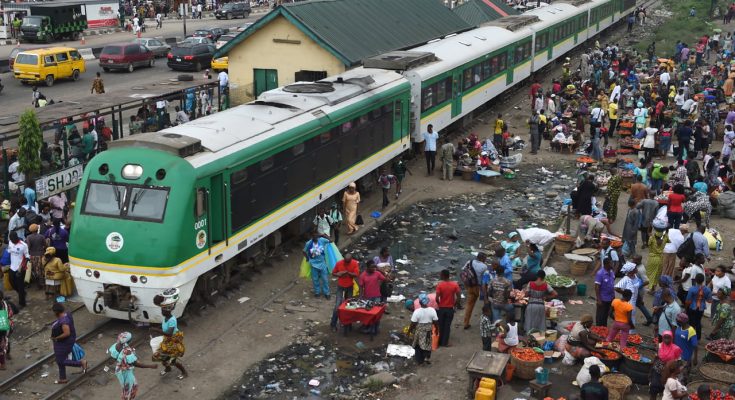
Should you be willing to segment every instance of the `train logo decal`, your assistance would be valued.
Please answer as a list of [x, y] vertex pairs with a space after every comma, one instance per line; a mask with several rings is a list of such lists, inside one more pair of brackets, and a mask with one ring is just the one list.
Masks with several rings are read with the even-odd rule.
[[106, 239], [106, 246], [108, 250], [112, 252], [116, 252], [120, 251], [123, 247], [124, 243], [124, 238], [120, 233], [116, 232], [111, 232]]
[[207, 240], [206, 232], [204, 230], [200, 230], [197, 232], [196, 239], [196, 245], [198, 249], [201, 249], [205, 247]]

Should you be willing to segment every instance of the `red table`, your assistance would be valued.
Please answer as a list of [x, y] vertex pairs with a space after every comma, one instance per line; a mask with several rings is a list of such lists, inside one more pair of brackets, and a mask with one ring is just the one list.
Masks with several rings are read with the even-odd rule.
[[356, 322], [360, 322], [364, 327], [371, 327], [370, 332], [372, 338], [377, 332], [377, 325], [382, 317], [386, 309], [386, 305], [377, 305], [368, 310], [363, 308], [353, 309], [347, 309], [346, 306], [347, 302], [345, 301], [337, 308], [337, 313], [340, 323], [344, 328], [344, 335], [347, 331], [347, 327]]

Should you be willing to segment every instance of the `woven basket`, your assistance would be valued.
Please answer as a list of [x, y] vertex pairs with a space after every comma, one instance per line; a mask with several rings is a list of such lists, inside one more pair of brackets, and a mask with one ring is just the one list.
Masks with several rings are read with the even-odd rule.
[[586, 275], [587, 269], [591, 266], [593, 262], [581, 261], [574, 261], [570, 267], [570, 271], [571, 275], [576, 276], [581, 276]]
[[558, 237], [556, 238], [555, 239], [555, 251], [560, 254], [564, 254], [569, 252], [570, 251], [571, 251], [574, 246], [575, 242], [576, 239], [572, 238], [573, 239], [568, 239], [566, 240]]
[[625, 394], [627, 393], [633, 382], [628, 376], [618, 373], [614, 373], [612, 374], [607, 374], [600, 378], [600, 382], [608, 389], [610, 393], [615, 392], [619, 397], [621, 399], [625, 398]]
[[511, 365], [513, 365], [515, 369], [513, 376], [520, 379], [527, 380], [531, 380], [535, 379], [535, 369], [543, 365], [543, 359], [537, 362], [525, 361], [521, 360], [516, 357], [511, 353], [510, 359]]
[[700, 365], [699, 370], [700, 374], [711, 381], [715, 381], [721, 383], [730, 384], [735, 381], [735, 365], [731, 365], [720, 363], [707, 363]]

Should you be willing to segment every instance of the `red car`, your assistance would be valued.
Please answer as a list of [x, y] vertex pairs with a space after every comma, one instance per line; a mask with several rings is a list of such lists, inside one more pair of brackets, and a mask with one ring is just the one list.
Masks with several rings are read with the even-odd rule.
[[104, 47], [99, 57], [99, 66], [106, 72], [112, 69], [126, 70], [132, 73], [136, 67], [141, 66], [153, 67], [155, 60], [155, 55], [151, 50], [144, 46], [137, 43], [120, 43], [116, 44], [109, 44]]

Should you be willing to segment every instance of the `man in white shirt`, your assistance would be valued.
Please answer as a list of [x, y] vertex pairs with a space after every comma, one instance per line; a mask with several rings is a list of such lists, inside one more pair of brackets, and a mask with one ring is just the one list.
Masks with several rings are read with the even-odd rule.
[[681, 112], [682, 107], [684, 104], [686, 100], [683, 89], [679, 89], [679, 90], [674, 99], [674, 101], [679, 111], [680, 110]]
[[664, 247], [662, 265], [662, 275], [667, 275], [673, 278], [676, 265], [677, 253], [678, 249], [685, 240], [686, 236], [688, 233], [688, 224], [680, 224], [679, 229], [669, 229], [667, 234], [669, 242]]
[[167, 124], [169, 119], [167, 111], [168, 101], [164, 99], [156, 101], [156, 105], [158, 124], [158, 130], [163, 129], [166, 124]]
[[601, 127], [604, 117], [604, 110], [600, 108], [599, 104], [595, 104], [595, 106], [590, 112], [590, 135], [595, 135], [595, 129]]
[[696, 102], [693, 99], [689, 98], [683, 104], [681, 108], [681, 117], [683, 118], [687, 118], [688, 116], [696, 111], [696, 105], [695, 107]]
[[660, 82], [664, 87], [668, 87], [668, 84], [670, 80], [670, 75], [668, 71], [664, 71], [660, 76]]
[[[692, 286], [695, 277], [699, 274], [704, 274], [704, 270], [702, 266], [705, 260], [704, 255], [700, 254], [697, 254], [693, 263], [683, 269], [680, 281], [680, 286], [677, 295], [683, 304], [685, 302], [687, 293]], [[685, 259], [682, 259], [681, 266], [687, 265]]]
[[157, 24], [156, 29], [158, 29], [162, 28], [162, 17], [160, 13], [157, 13], [155, 19]]
[[21, 239], [25, 239], [25, 230], [26, 226], [25, 217], [27, 210], [21, 206], [17, 211], [10, 219], [8, 225], [8, 233], [10, 234], [15, 233]]
[[196, 5], [197, 9], [198, 19], [202, 19], [202, 15], [203, 7], [201, 3], [200, 3]]
[[12, 285], [18, 294], [18, 302], [20, 307], [25, 307], [26, 303], [25, 282], [24, 283], [25, 271], [22, 269], [25, 259], [26, 263], [30, 260], [30, 256], [27, 245], [19, 238], [16, 232], [11, 232], [9, 236], [9, 243], [7, 249], [10, 256], [10, 272]]
[[67, 203], [67, 198], [64, 192], [51, 196], [48, 200], [51, 207], [51, 214], [52, 220], [62, 220], [64, 215], [64, 211], [66, 207]]
[[218, 74], [218, 78], [220, 90], [221, 93], [225, 93], [224, 92], [227, 87], [229, 82], [229, 78], [227, 72], [223, 70]]
[[138, 33], [140, 27], [139, 26], [139, 19], [136, 14], [133, 19], [133, 23], [134, 33]]
[[423, 135], [425, 146], [424, 150], [426, 159], [427, 169], [427, 174], [432, 176], [435, 166], [435, 162], [437, 147], [438, 133], [433, 131], [433, 125], [429, 124], [427, 127], [427, 131]]
[[9, 165], [8, 169], [8, 173], [11, 175], [11, 179], [16, 183], [22, 182], [26, 179], [25, 178], [24, 174], [20, 171], [19, 166], [20, 168], [19, 160], [18, 162], [17, 158], [13, 157], [13, 162]]

